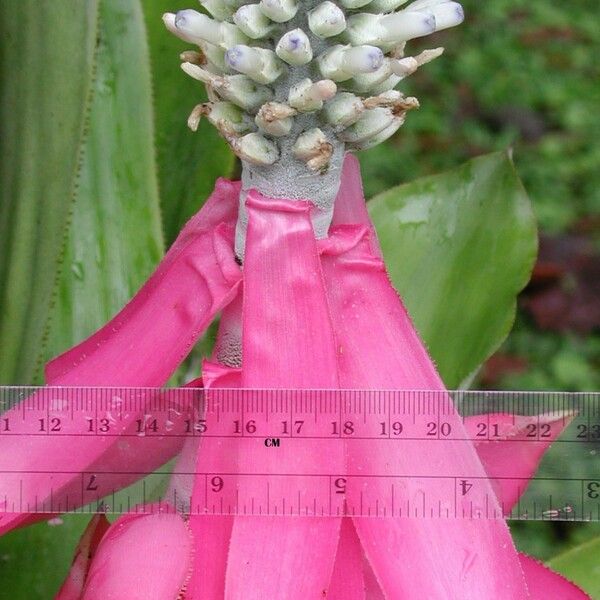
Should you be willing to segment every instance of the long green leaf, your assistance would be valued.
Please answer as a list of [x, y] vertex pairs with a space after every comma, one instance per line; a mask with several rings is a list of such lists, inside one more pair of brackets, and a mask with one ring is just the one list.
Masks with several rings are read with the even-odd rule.
[[97, 14], [97, 0], [81, 2], [56, 2], [33, 0], [0, 3], [0, 355], [0, 383], [32, 384], [39, 345], [49, 312], [51, 292], [58, 272], [58, 262], [73, 196], [92, 76]]
[[77, 196], [63, 262], [64, 266], [51, 316], [49, 335], [42, 357], [44, 361], [85, 338], [112, 317], [131, 297], [151, 272], [160, 258], [163, 248], [153, 138], [153, 120], [151, 100], [151, 80], [144, 22], [139, 0], [101, 0], [95, 91], [90, 117], [90, 133], [85, 146]]
[[[101, 325], [129, 299], [154, 267], [162, 252], [159, 203], [153, 148], [152, 114], [149, 65], [143, 17], [139, 0], [101, 0], [97, 54], [97, 73], [89, 121], [89, 133], [84, 148], [78, 188], [63, 256], [64, 267], [59, 280], [43, 357], [47, 358], [79, 341]], [[0, 563], [0, 598], [20, 599], [51, 598], [66, 575], [78, 539], [86, 520], [69, 515], [62, 518], [65, 523], [51, 528], [45, 523], [14, 532], [0, 539], [0, 555], [7, 558]]]
[[475, 159], [452, 171], [399, 186], [377, 196], [369, 203], [370, 211], [376, 225], [391, 278], [399, 291], [447, 386], [456, 388], [491, 355], [507, 335], [514, 320], [516, 296], [528, 281], [537, 251], [536, 225], [527, 196], [507, 154], [497, 153]]
[[187, 127], [187, 117], [195, 105], [206, 100], [204, 87], [183, 73], [180, 68], [179, 54], [184, 50], [194, 49], [191, 45], [177, 39], [165, 29], [161, 17], [164, 12], [171, 12], [190, 7], [190, 0], [144, 0], [144, 10], [148, 29], [154, 86], [157, 149], [163, 225], [167, 243], [171, 243], [185, 222], [197, 211], [213, 189], [215, 181], [219, 176], [230, 177], [235, 159], [228, 147], [209, 123], [203, 120], [197, 132], [193, 133]]

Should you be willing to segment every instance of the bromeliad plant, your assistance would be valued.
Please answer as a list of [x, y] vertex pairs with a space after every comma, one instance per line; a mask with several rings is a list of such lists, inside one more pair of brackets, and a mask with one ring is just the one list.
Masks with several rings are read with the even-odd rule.
[[[366, 210], [357, 162], [347, 151], [370, 147], [393, 134], [418, 102], [393, 89], [402, 79], [441, 53], [441, 48], [406, 57], [405, 42], [463, 21], [461, 5], [446, 0], [419, 0], [401, 9], [398, 0], [326, 2], [271, 0], [241, 6], [221, 0], [203, 2], [211, 17], [189, 9], [163, 17], [168, 29], [199, 48], [182, 54], [184, 71], [207, 85], [210, 101], [194, 108], [189, 123], [194, 130], [204, 114], [219, 130], [242, 161], [242, 182], [220, 181], [202, 210], [187, 224], [151, 278], [129, 304], [99, 332], [46, 365], [46, 382], [53, 385], [163, 386], [216, 315], [222, 313], [214, 356], [203, 364], [202, 386], [207, 387], [385, 388], [445, 391], [443, 384], [385, 270], [375, 233]], [[236, 517], [163, 514], [123, 516], [109, 527], [103, 517], [94, 518], [80, 543], [72, 569], [59, 594], [59, 598], [279, 598], [303, 600], [307, 598], [584, 598], [583, 592], [530, 559], [518, 554], [504, 521], [449, 521], [289, 517]], [[246, 455], [233, 456], [208, 437], [180, 445], [159, 436], [153, 451], [141, 454], [119, 440], [111, 444], [98, 438], [77, 442], [77, 448], [49, 436], [32, 452], [8, 437], [0, 438], [0, 468], [33, 465], [43, 456], [56, 456], [54, 477], [32, 476], [22, 483], [25, 502], [46, 499], [52, 486], [55, 504], [75, 495], [81, 479], [63, 474], [128, 463], [129, 471], [149, 472], [179, 453], [181, 472], [193, 472], [197, 460], [221, 470], [228, 464], [248, 460]], [[290, 464], [320, 464], [325, 471], [355, 473], [364, 458], [400, 465], [426, 460], [442, 473], [458, 469], [483, 476], [500, 472], [513, 457], [463, 441], [447, 454], [414, 442], [398, 445], [384, 455], [373, 455], [359, 442], [337, 455], [324, 454], [317, 443], [299, 457], [281, 450], [277, 460]], [[546, 444], [522, 444], [520, 467], [524, 477], [531, 476]], [[34, 515], [1, 515], [0, 530], [5, 531], [37, 520]], [[170, 491], [194, 500], [195, 481], [175, 476]], [[501, 416], [505, 437], [522, 437], [526, 421]], [[131, 477], [99, 479], [99, 494], [131, 484]], [[519, 492], [509, 486], [495, 491], [509, 511]], [[120, 421], [123, 433], [134, 426], [137, 414]], [[406, 497], [418, 495], [418, 483], [407, 483]], [[450, 423], [457, 432], [465, 426], [455, 416]], [[555, 437], [560, 431], [559, 422], [548, 419]], [[348, 485], [349, 497], [361, 493]]]

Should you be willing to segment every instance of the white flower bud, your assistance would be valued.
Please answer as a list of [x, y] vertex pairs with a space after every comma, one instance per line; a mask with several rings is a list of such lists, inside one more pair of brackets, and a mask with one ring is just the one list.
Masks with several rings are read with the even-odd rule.
[[409, 12], [405, 10], [398, 13], [383, 15], [377, 15], [365, 13], [354, 15], [348, 19], [348, 25], [345, 35], [352, 45], [369, 44], [377, 45], [385, 49], [391, 49], [398, 43], [433, 33], [435, 29], [435, 19], [432, 13], [416, 12]]
[[340, 4], [346, 8], [350, 10], [357, 9], [367, 5], [372, 1], [370, 0], [340, 0]]
[[256, 124], [263, 132], [276, 137], [286, 136], [290, 133], [293, 123], [293, 116], [297, 114], [296, 110], [285, 104], [276, 102], [270, 102], [263, 105], [260, 109], [255, 119]]
[[297, 66], [309, 63], [313, 57], [313, 51], [309, 39], [302, 29], [298, 28], [288, 32], [283, 35], [277, 44], [275, 52], [282, 60], [291, 65]]
[[369, 92], [373, 87], [382, 83], [392, 75], [391, 59], [386, 58], [380, 68], [373, 72], [369, 73], [364, 73], [355, 75], [348, 87], [351, 87], [354, 91], [363, 92]]
[[187, 40], [197, 44], [205, 42], [227, 49], [233, 45], [247, 41], [246, 37], [235, 25], [225, 22], [216, 21], [203, 14], [190, 9], [186, 9], [178, 12], [175, 16], [174, 23], [177, 30]]
[[163, 22], [168, 31], [184, 41], [191, 43], [197, 43], [195, 37], [189, 36], [185, 33], [177, 28], [175, 24], [175, 20], [176, 16], [174, 13], [163, 13], [162, 18]]
[[346, 22], [344, 12], [334, 3], [327, 0], [308, 13], [308, 22], [310, 30], [318, 37], [323, 38], [328, 38], [340, 34], [346, 27]]
[[260, 8], [258, 4], [248, 4], [239, 8], [233, 16], [233, 21], [244, 34], [253, 39], [257, 39], [264, 38], [272, 32], [275, 26], [265, 15]]
[[364, 139], [359, 142], [351, 143], [347, 144], [348, 149], [357, 150], [364, 150], [375, 146], [383, 142], [393, 135], [400, 128], [404, 122], [404, 117], [395, 117], [388, 126], [378, 133], [370, 137]]
[[301, 134], [297, 139], [292, 148], [292, 152], [296, 158], [307, 163], [308, 168], [313, 171], [321, 171], [328, 165], [333, 151], [333, 146], [327, 139], [324, 133], [318, 128], [314, 128]]
[[207, 103], [207, 109], [205, 113], [208, 119], [217, 129], [229, 132], [233, 131], [237, 134], [242, 134], [250, 132], [255, 129], [252, 122], [240, 107], [230, 102], [222, 102]]
[[438, 31], [456, 26], [464, 21], [464, 11], [461, 5], [456, 2], [445, 2], [438, 5], [429, 7], [435, 18], [435, 30]]
[[244, 45], [236, 45], [228, 50], [225, 54], [225, 63], [231, 68], [246, 75], [258, 83], [269, 84], [276, 80], [282, 73], [282, 66], [279, 60], [273, 51], [261, 48], [252, 47]]
[[232, 14], [232, 10], [230, 6], [223, 1], [225, 0], [200, 0], [200, 4], [216, 19], [220, 21], [225, 21], [231, 18]]
[[217, 71], [220, 73], [226, 72], [227, 68], [225, 61], [225, 50], [221, 47], [206, 42], [202, 42], [200, 46], [208, 62], [207, 67], [212, 71]]
[[322, 80], [314, 83], [307, 78], [294, 85], [290, 88], [288, 99], [288, 104], [300, 112], [307, 112], [319, 110], [323, 107], [324, 102], [334, 97], [337, 91], [337, 86], [332, 80]]
[[233, 150], [241, 159], [258, 166], [267, 166], [271, 165], [277, 161], [279, 157], [279, 151], [276, 144], [258, 133], [250, 133], [242, 137], [226, 137]]
[[270, 100], [273, 94], [269, 88], [262, 85], [259, 85], [245, 75], [239, 75], [225, 76], [216, 75], [198, 66], [191, 63], [184, 63], [180, 66], [187, 74], [207, 85], [209, 89], [213, 89], [223, 98], [239, 106], [245, 110], [252, 112], [256, 110], [264, 103]]
[[373, 0], [369, 5], [369, 10], [375, 13], [386, 13], [395, 11], [399, 7], [407, 2], [407, 0]]
[[260, 7], [263, 13], [271, 20], [280, 23], [287, 22], [295, 16], [298, 10], [298, 3], [294, 0], [260, 0]]
[[361, 98], [351, 93], [345, 92], [341, 92], [325, 104], [322, 114], [326, 122], [332, 125], [337, 130], [345, 128], [357, 121], [365, 109]]
[[356, 144], [364, 141], [379, 133], [391, 125], [396, 117], [389, 108], [376, 108], [374, 109], [366, 110], [361, 116], [358, 121], [337, 134], [337, 137], [344, 142]]
[[321, 74], [325, 77], [335, 81], [343, 81], [348, 79], [358, 73], [367, 73], [376, 71], [381, 67], [384, 58], [383, 53], [380, 49], [374, 46], [365, 45], [356, 47], [337, 45], [326, 51], [318, 57], [318, 64]]
[[240, 7], [245, 4], [247, 0], [224, 0], [224, 1], [228, 7], [229, 6], [232, 10], [232, 12], [236, 10]]

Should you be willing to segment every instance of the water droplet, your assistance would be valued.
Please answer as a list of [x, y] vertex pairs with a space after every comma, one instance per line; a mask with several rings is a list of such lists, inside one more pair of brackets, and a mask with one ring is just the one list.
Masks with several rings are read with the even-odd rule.
[[83, 264], [79, 261], [74, 261], [71, 265], [71, 270], [74, 275], [77, 279], [82, 280], [84, 279], [84, 269]]

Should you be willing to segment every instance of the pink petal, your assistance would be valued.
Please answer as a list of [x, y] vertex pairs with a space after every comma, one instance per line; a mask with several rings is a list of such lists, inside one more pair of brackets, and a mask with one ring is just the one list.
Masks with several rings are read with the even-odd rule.
[[565, 578], [561, 575], [554, 572], [535, 559], [519, 552], [519, 557], [521, 564], [529, 590], [531, 600], [548, 600], [552, 599], [561, 600], [589, 600], [592, 598], [577, 586]]
[[[225, 576], [230, 538], [234, 520], [229, 516], [192, 515], [189, 520], [195, 543], [194, 570], [189, 586], [192, 598], [223, 598], [225, 589]], [[235, 441], [231, 444], [229, 440], [204, 436], [201, 440], [193, 461], [191, 472], [195, 471], [196, 462], [201, 462], [204, 469], [214, 473], [235, 472], [237, 459]], [[239, 369], [233, 369], [204, 360], [202, 371], [208, 398], [211, 387], [218, 388], [240, 387], [241, 373]], [[212, 430], [220, 426], [213, 411], [205, 414], [207, 427]], [[192, 493], [192, 504], [197, 504], [199, 492]], [[197, 485], [204, 489], [204, 478], [198, 478]]]
[[[264, 198], [251, 192], [247, 201], [249, 216], [244, 268], [243, 351], [242, 386], [247, 387], [302, 388], [337, 388], [335, 347], [313, 231], [311, 226], [308, 203]], [[226, 577], [226, 598], [231, 599], [261, 600], [275, 595], [286, 600], [300, 600], [323, 597], [329, 584], [339, 535], [340, 519], [300, 517], [236, 517], [232, 534]], [[289, 468], [296, 472], [317, 467], [343, 472], [343, 457], [324, 450], [319, 442], [299, 453], [292, 444], [282, 445], [276, 454], [250, 438], [244, 438], [248, 452], [240, 452], [241, 469], [253, 468], [266, 472]]]
[[80, 540], [76, 549], [72, 565], [68, 575], [57, 595], [55, 600], [79, 600], [84, 587], [91, 562], [95, 555], [99, 544], [102, 538], [110, 527], [110, 524], [104, 514], [97, 514], [92, 517]]
[[364, 196], [359, 160], [352, 154], [346, 153], [344, 161], [340, 187], [335, 201], [332, 227], [343, 225], [364, 225], [370, 233], [369, 240], [372, 252], [378, 257], [382, 256], [375, 228], [370, 220]]
[[[349, 388], [445, 390], [443, 385], [399, 297], [391, 285], [383, 263], [371, 250], [367, 230], [347, 227], [336, 230], [324, 244], [322, 262], [334, 326], [340, 349], [338, 362], [342, 387]], [[386, 596], [392, 598], [410, 597], [417, 589], [420, 597], [473, 599], [490, 598], [527, 598], [527, 593], [517, 554], [505, 522], [493, 520], [433, 519], [390, 519], [356, 518], [355, 526], [371, 565]], [[360, 475], [359, 466], [369, 469], [366, 459], [374, 466], [394, 474], [421, 472], [434, 474], [467, 473], [474, 477], [484, 477], [485, 473], [471, 442], [457, 441], [450, 447], [431, 444], [425, 448], [422, 442], [406, 440], [396, 446], [380, 445], [355, 440], [346, 444], [349, 474]], [[423, 500], [423, 482], [408, 478], [398, 494], [414, 503]], [[348, 480], [347, 501], [357, 503], [361, 486], [352, 486]], [[447, 419], [454, 432], [460, 433], [463, 427], [460, 417], [449, 415]], [[482, 481], [478, 494], [487, 494], [493, 509], [495, 496], [490, 486]], [[380, 496], [389, 493], [388, 484], [381, 482]], [[461, 498], [464, 510], [470, 504]]]
[[[475, 441], [474, 445], [487, 474], [492, 478], [496, 478], [493, 485], [505, 515], [509, 514], [528, 485], [528, 481], [535, 473], [545, 452], [572, 420], [573, 414], [565, 414], [526, 416], [503, 414], [477, 415], [466, 418], [464, 424], [469, 437], [476, 440], [477, 433], [481, 431], [480, 424], [484, 423], [494, 441]], [[533, 441], [528, 436], [532, 430], [548, 436], [542, 439]]]
[[365, 582], [363, 574], [363, 557], [362, 548], [351, 519], [345, 517], [342, 522], [338, 547], [329, 589], [327, 600], [365, 600]]
[[[222, 223], [213, 228], [215, 219], [234, 219], [239, 186], [221, 181], [203, 210], [190, 221], [155, 272], [134, 298], [114, 319], [85, 341], [49, 363], [47, 370], [48, 383], [61, 386], [160, 386], [164, 384], [217, 313], [234, 298], [241, 281], [241, 273], [233, 254], [233, 225]], [[35, 505], [46, 507], [51, 493], [55, 512], [82, 505], [81, 476], [70, 473], [113, 471], [130, 471], [121, 476], [98, 475], [92, 486], [98, 486], [95, 496], [84, 498], [86, 502], [138, 479], [133, 473], [155, 470], [180, 450], [180, 441], [170, 436], [144, 442], [144, 452], [134, 452], [117, 437], [91, 436], [87, 439], [53, 436], [33, 437], [25, 447], [18, 436], [1, 436], [0, 441], [0, 469], [6, 473], [0, 478], [0, 497], [12, 497], [12, 491], [19, 489], [21, 476], [10, 471], [49, 471], [53, 475], [33, 474], [23, 479], [23, 492], [19, 499], [24, 510]], [[21, 407], [17, 406], [2, 416], [28, 429], [46, 415], [45, 411], [27, 411], [25, 422], [20, 418]], [[5, 513], [0, 516], [0, 533], [32, 520], [28, 515]], [[140, 414], [132, 412], [119, 421], [113, 433], [131, 433]], [[97, 418], [110, 418], [109, 411]], [[114, 467], [127, 464], [127, 469]], [[5, 510], [10, 510], [10, 500]]]
[[193, 547], [191, 535], [183, 519], [179, 515], [171, 513], [164, 514], [135, 515], [131, 514], [120, 517], [110, 528], [102, 539], [89, 571], [82, 600], [176, 600], [185, 587], [191, 573]]
[[383, 593], [371, 566], [366, 556], [363, 560], [363, 573], [365, 584], [365, 600], [385, 600], [385, 597]]

